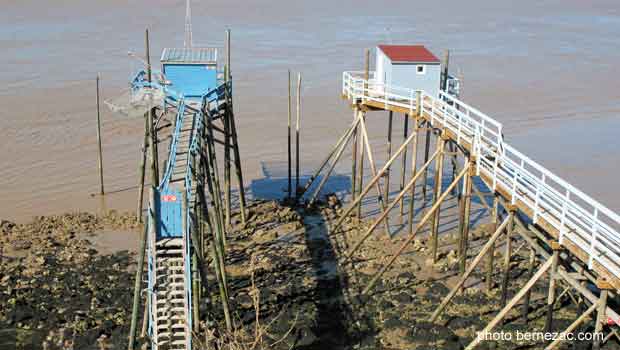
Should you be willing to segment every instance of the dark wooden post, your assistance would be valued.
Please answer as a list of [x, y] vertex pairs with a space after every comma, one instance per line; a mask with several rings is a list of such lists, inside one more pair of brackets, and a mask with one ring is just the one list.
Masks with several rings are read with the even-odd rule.
[[300, 158], [300, 139], [299, 141], [300, 133], [300, 128], [301, 106], [301, 73], [298, 73], [297, 86], [297, 92], [296, 127], [296, 139], [295, 137], [296, 145], [296, 180], [295, 184], [296, 194], [296, 198], [298, 198], [299, 190], [299, 174], [300, 170], [299, 166]]
[[508, 209], [510, 217], [510, 221], [507, 228], [506, 233], [506, 243], [504, 261], [504, 273], [502, 282], [501, 297], [501, 301], [500, 305], [505, 306], [507, 301], [508, 292], [508, 288], [510, 273], [510, 269], [512, 249], [512, 235], [514, 228], [514, 217], [516, 213], [516, 207], [511, 205]]
[[557, 272], [559, 260], [559, 255], [561, 248], [560, 243], [553, 241], [550, 244], [553, 251], [552, 259], [553, 261], [549, 275], [549, 285], [547, 303], [546, 317], [545, 324], [544, 328], [545, 332], [551, 332], [552, 325], [553, 319], [553, 310], [555, 302], [556, 294], [556, 288]]
[[[157, 131], [154, 124], [155, 114], [154, 108], [150, 108], [148, 112], [149, 134], [151, 138], [150, 147], [151, 145], [151, 159], [152, 157], [151, 166], [153, 186], [158, 186], [159, 180], [159, 173], [158, 169], [159, 165], [158, 153], [157, 144], [158, 142]], [[147, 71], [147, 78], [148, 82], [152, 82], [152, 70], [150, 60], [150, 50], [149, 31], [150, 30], [146, 29], [145, 36], [146, 55]]]
[[610, 283], [603, 279], [598, 279], [596, 283], [597, 287], [600, 291], [600, 297], [598, 303], [594, 337], [592, 349], [595, 350], [600, 350], [602, 343], [601, 335], [603, 330], [603, 326], [607, 318], [606, 314], [607, 304], [608, 295], [609, 291], [614, 289]]
[[[224, 199], [225, 207], [225, 224], [230, 226], [231, 218], [231, 174], [230, 141], [231, 137], [230, 124], [230, 114], [232, 113], [226, 112], [223, 120], [224, 128], [224, 189], [225, 201]], [[230, 44], [230, 31], [226, 29], [226, 54], [225, 77], [225, 83], [228, 84], [230, 80], [230, 63], [231, 59]], [[228, 110], [230, 111], [230, 106], [227, 106]]]
[[[357, 179], [357, 151], [359, 146], [358, 139], [358, 131], [357, 124], [354, 128], [352, 138], [353, 136], [352, 143], [352, 157], [351, 180], [351, 194], [352, 202], [355, 202], [357, 193], [356, 181]], [[354, 110], [354, 121], [357, 116], [357, 112], [358, 111]], [[359, 217], [357, 217], [358, 222], [359, 224]]]
[[[401, 174], [400, 185], [399, 191], [402, 191], [405, 185], [406, 176], [407, 154], [407, 149], [405, 149], [402, 154]], [[409, 115], [405, 113], [403, 135], [403, 140], [406, 140], [408, 136], [408, 129]], [[399, 203], [400, 209], [399, 208], [400, 216], [400, 222], [402, 225], [404, 213], [404, 196]]]
[[138, 195], [138, 202], [136, 215], [138, 222], [142, 222], [142, 215], [144, 196], [144, 187], [146, 168], [147, 153], [147, 149], [149, 145], [149, 127], [148, 125], [149, 119], [145, 114], [144, 118], [145, 122], [144, 136], [141, 151], [141, 162], [138, 170], [139, 174]]
[[[493, 276], [494, 264], [495, 246], [494, 242], [491, 247], [487, 256], [486, 273], [486, 288], [489, 293], [493, 287]], [[493, 224], [492, 226], [492, 230], [495, 231], [499, 224], [498, 210], [499, 206], [499, 198], [498, 194], [494, 193], [493, 207], [491, 215]]]
[[[529, 305], [531, 297], [531, 291], [528, 291], [524, 297], [524, 301], [522, 307], [522, 315], [523, 323], [526, 324], [528, 323], [529, 311]], [[536, 252], [534, 248], [530, 248], [530, 253], [528, 262], [529, 266], [528, 267], [527, 278], [530, 279], [533, 275], [535, 270], [536, 258]]]
[[291, 88], [291, 72], [292, 71], [288, 70], [288, 128], [288, 136], [287, 134], [288, 139], [287, 144], [288, 166], [288, 197], [292, 199], [292, 168], [291, 145], [291, 139], [292, 141], [291, 135], [292, 113]]
[[96, 97], [97, 119], [97, 131], [98, 153], [98, 162], [100, 182], [100, 194], [103, 195], [105, 194], [104, 186], [103, 171], [102, 147], [101, 136], [101, 129], [100, 106], [100, 78], [99, 73], [96, 78]]
[[475, 175], [475, 161], [470, 158], [469, 163], [470, 163], [468, 176], [464, 177], [465, 184], [464, 187], [464, 194], [462, 202], [462, 211], [460, 237], [459, 251], [460, 255], [459, 267], [459, 271], [462, 276], [465, 273], [468, 247], [468, 241], [470, 221], [471, 200], [472, 194], [472, 186], [473, 178]]
[[[425, 141], [424, 160], [425, 164], [428, 161], [430, 144], [431, 140], [432, 126], [429, 121], [426, 127], [427, 127]], [[423, 201], [426, 202], [427, 197], [428, 175], [428, 167], [424, 172], [424, 180], [422, 189], [423, 195]]]
[[[418, 116], [414, 118], [413, 122], [414, 124], [413, 130], [414, 138], [412, 148], [412, 176], [415, 178], [417, 171], [417, 155], [418, 137], [419, 127], [418, 123], [419, 113]], [[410, 193], [409, 209], [408, 216], [408, 232], [410, 235], [413, 231], [414, 213], [415, 202], [414, 204], [416, 186], [416, 181], [414, 180]]]
[[[442, 130], [437, 138], [437, 150], [440, 152], [436, 161], [434, 192], [434, 200], [436, 203], [442, 192], [442, 177], [443, 171], [444, 149], [447, 139]], [[440, 211], [440, 205], [433, 214], [431, 230], [431, 253], [433, 262], [437, 262], [438, 238], [439, 229]]]
[[[391, 145], [392, 137], [392, 130], [393, 116], [393, 112], [389, 110], [388, 115], [388, 123], [387, 146], [387, 159], [390, 159], [392, 150], [392, 143]], [[389, 197], [390, 189], [389, 191], [390, 181], [390, 167], [388, 167], [386, 172], [385, 175], [384, 203], [389, 203]]]

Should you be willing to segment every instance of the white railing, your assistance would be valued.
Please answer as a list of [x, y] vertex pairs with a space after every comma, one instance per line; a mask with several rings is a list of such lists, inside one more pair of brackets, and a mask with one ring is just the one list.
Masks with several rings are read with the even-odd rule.
[[417, 109], [419, 100], [422, 114], [436, 127], [445, 128], [454, 134], [456, 143], [468, 145], [475, 156], [477, 175], [483, 174], [492, 181], [489, 185], [494, 191], [500, 187], [510, 195], [512, 203], [523, 202], [533, 213], [532, 219], [535, 224], [542, 219], [558, 230], [560, 244], [565, 244], [567, 239], [586, 253], [589, 267], [596, 261], [614, 275], [620, 278], [620, 216], [565, 181], [503, 141], [502, 124], [485, 114], [442, 91], [438, 96], [432, 96], [423, 91], [387, 85], [376, 81], [372, 72], [368, 81], [364, 80], [364, 72], [344, 72], [342, 94], [352, 100], [365, 103], [370, 102], [377, 105], [402, 107], [413, 114]]

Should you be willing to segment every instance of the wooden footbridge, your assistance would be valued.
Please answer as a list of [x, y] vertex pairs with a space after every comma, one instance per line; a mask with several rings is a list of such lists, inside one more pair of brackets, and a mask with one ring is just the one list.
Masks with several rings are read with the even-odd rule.
[[[369, 71], [369, 57], [367, 52], [365, 71], [344, 72], [342, 76], [342, 95], [349, 103], [354, 112], [354, 120], [309, 182], [314, 181], [323, 172], [324, 177], [310, 201], [314, 201], [342, 154], [349, 140], [353, 140], [352, 153], [352, 201], [331, 229], [333, 235], [352, 212], [360, 213], [362, 200], [373, 188], [383, 209], [366, 231], [362, 233], [347, 256], [352, 257], [355, 252], [383, 221], [387, 224], [392, 208], [400, 205], [403, 216], [403, 198], [409, 197], [407, 239], [365, 288], [365, 293], [371, 290], [376, 282], [400, 256], [426, 224], [430, 225], [430, 242], [433, 261], [438, 259], [438, 229], [442, 202], [452, 193], [457, 193], [459, 205], [459, 230], [458, 251], [461, 278], [431, 317], [431, 322], [436, 322], [453, 297], [462, 290], [464, 283], [486, 256], [487, 262], [487, 289], [492, 287], [491, 278], [495, 243], [500, 236], [506, 235], [502, 289], [502, 308], [482, 332], [489, 332], [522, 300], [525, 321], [532, 286], [546, 274], [549, 278], [546, 331], [552, 330], [553, 307], [558, 297], [555, 289], [561, 281], [577, 292], [589, 306], [585, 314], [578, 318], [567, 331], [572, 331], [596, 311], [595, 331], [602, 332], [604, 325], [609, 332], [605, 338], [594, 342], [595, 349], [617, 332], [620, 316], [606, 301], [620, 291], [620, 216], [514, 148], [504, 139], [502, 124], [455, 97], [448, 81], [447, 58], [443, 66], [439, 94], [422, 90], [393, 86], [384, 82], [379, 73]], [[375, 164], [365, 122], [367, 115], [377, 111], [389, 111], [390, 139], [392, 119], [395, 113], [404, 115], [405, 139], [395, 153], [388, 145], [388, 161], [383, 165]], [[472, 195], [481, 196], [481, 203], [492, 210], [495, 230], [473, 260], [467, 260]], [[508, 281], [513, 250], [511, 240], [519, 236], [528, 244], [531, 254], [530, 280], [508, 301]], [[414, 227], [414, 202], [416, 183], [421, 184], [425, 202], [428, 174], [434, 162], [434, 185], [431, 204]], [[390, 201], [388, 188], [390, 168], [397, 166], [397, 158], [402, 160], [400, 192]], [[451, 160], [453, 170], [450, 185], [441, 187], [446, 160]], [[369, 160], [372, 178], [363, 184], [364, 155]], [[411, 177], [405, 182], [406, 152], [411, 147]], [[418, 159], [420, 135], [426, 133], [423, 163]], [[486, 195], [475, 184], [481, 182], [487, 186], [487, 195], [494, 197], [492, 208], [487, 202]], [[498, 207], [503, 207], [508, 215], [501, 221]], [[473, 349], [482, 339], [477, 337], [466, 349]], [[407, 124], [413, 125], [413, 132], [407, 136]], [[430, 144], [434, 137], [434, 153], [430, 154]], [[546, 349], [555, 348], [559, 342], [552, 342]], [[535, 270], [536, 261], [542, 262]]]
[[[165, 49], [162, 55], [162, 71], [155, 71], [147, 61], [147, 69], [138, 73], [131, 82], [132, 103], [142, 103], [147, 100], [145, 143], [151, 151], [151, 186], [147, 220], [141, 240], [128, 349], [135, 349], [139, 308], [142, 299], [145, 305], [141, 337], [147, 339], [151, 349], [169, 349], [188, 350], [194, 348], [192, 341], [200, 326], [199, 304], [206, 287], [208, 265], [213, 266], [212, 276], [216, 276], [226, 325], [230, 331], [232, 325], [228, 305], [228, 291], [224, 266], [224, 253], [226, 230], [230, 223], [232, 206], [231, 177], [233, 165], [239, 187], [240, 220], [245, 221], [245, 196], [233, 107], [232, 77], [230, 73], [230, 37], [227, 31], [227, 60], [223, 71], [218, 70], [217, 49], [187, 47], [179, 49]], [[168, 138], [169, 142], [164, 171], [159, 180], [157, 144]], [[141, 175], [144, 182], [144, 162], [147, 154], [145, 148]], [[224, 175], [220, 177], [219, 168], [223, 165]], [[162, 121], [168, 121], [168, 127], [164, 129]], [[140, 198], [138, 217], [142, 215]], [[208, 254], [212, 264], [205, 263]], [[223, 154], [223, 162], [217, 160]], [[148, 54], [148, 35], [147, 31], [147, 58]]]

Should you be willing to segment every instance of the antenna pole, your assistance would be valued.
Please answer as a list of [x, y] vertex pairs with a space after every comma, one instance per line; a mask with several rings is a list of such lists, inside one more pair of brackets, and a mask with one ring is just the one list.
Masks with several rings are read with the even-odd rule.
[[186, 0], [186, 9], [185, 28], [184, 47], [187, 48], [191, 48], [193, 44], [192, 41], [192, 34], [191, 13], [191, 0]]

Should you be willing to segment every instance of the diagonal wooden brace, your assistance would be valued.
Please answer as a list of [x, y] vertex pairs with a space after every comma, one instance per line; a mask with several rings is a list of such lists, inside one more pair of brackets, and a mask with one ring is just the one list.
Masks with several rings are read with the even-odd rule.
[[[446, 197], [450, 194], [452, 190], [458, 183], [464, 175], [468, 172], [470, 166], [468, 162], [459, 174], [443, 193], [420, 221], [415, 230], [392, 257], [388, 262], [372, 279], [362, 293], [365, 294], [370, 291], [379, 278], [388, 270], [395, 261], [403, 252], [406, 248], [414, 239], [422, 227], [427, 223]], [[413, 178], [412, 180], [403, 191], [402, 193], [407, 191], [413, 182]], [[421, 168], [420, 173], [424, 170]]]

